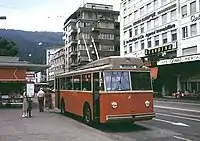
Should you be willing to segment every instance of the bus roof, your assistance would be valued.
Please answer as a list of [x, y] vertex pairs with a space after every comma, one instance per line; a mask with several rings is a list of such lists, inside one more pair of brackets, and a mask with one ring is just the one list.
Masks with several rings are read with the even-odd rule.
[[55, 77], [61, 77], [63, 76], [77, 74], [89, 72], [102, 70], [111, 69], [131, 69], [150, 70], [147, 68], [143, 67], [143, 63], [141, 59], [142, 58], [131, 57], [113, 56], [109, 56], [111, 57], [106, 57], [92, 62], [74, 71], [69, 72], [61, 74]]
[[102, 58], [98, 60], [96, 60], [76, 70], [81, 70], [91, 68], [107, 65], [112, 65], [112, 69], [118, 69], [123, 65], [129, 65], [136, 66], [138, 68], [141, 66], [143, 66], [143, 62], [142, 62], [141, 58], [131, 57], [115, 56], [112, 56], [108, 57]]

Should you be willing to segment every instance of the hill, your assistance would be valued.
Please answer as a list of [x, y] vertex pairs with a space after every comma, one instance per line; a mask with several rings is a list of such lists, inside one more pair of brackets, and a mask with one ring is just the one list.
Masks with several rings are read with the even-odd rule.
[[[19, 54], [20, 60], [29, 61], [35, 63], [43, 63], [45, 60], [45, 50], [47, 47], [56, 46], [62, 46], [64, 43], [62, 39], [62, 32], [35, 32], [18, 30], [14, 30], [10, 29], [6, 30], [4, 29], [0, 29], [0, 37], [5, 37], [13, 41], [17, 44], [17, 46], [19, 49]], [[39, 46], [38, 42], [42, 42], [44, 44], [41, 46]], [[28, 55], [31, 54], [31, 56]]]

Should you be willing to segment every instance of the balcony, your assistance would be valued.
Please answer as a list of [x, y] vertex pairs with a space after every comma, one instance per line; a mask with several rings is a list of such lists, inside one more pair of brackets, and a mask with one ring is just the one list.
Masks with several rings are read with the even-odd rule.
[[92, 27], [91, 31], [93, 32], [97, 32], [97, 34], [100, 30], [99, 27], [95, 26], [96, 27]]
[[71, 56], [76, 56], [77, 55], [77, 51], [72, 51], [68, 54]]

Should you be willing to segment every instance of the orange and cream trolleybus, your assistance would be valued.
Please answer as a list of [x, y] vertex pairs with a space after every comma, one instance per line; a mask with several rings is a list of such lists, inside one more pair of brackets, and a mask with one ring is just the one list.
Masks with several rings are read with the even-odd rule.
[[154, 108], [152, 84], [150, 73], [150, 71], [147, 67], [143, 66], [143, 63], [141, 59], [132, 57], [127, 58], [118, 56], [113, 56], [100, 59], [92, 62], [74, 71], [65, 73], [60, 75], [56, 76], [56, 95], [58, 102], [58, 106], [61, 110], [62, 113], [68, 112], [82, 117], [87, 124], [89, 124], [93, 121], [102, 123], [117, 122], [131, 122], [145, 120], [150, 120], [155, 117]]

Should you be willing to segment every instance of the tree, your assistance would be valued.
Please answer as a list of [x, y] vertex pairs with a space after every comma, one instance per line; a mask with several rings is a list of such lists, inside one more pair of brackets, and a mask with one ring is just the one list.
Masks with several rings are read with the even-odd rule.
[[17, 48], [15, 43], [14, 42], [7, 39], [3, 37], [0, 37], [0, 56], [12, 56], [13, 57], [18, 55], [18, 48]]

